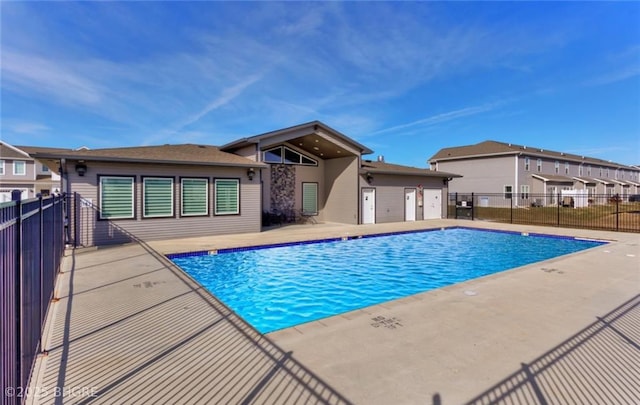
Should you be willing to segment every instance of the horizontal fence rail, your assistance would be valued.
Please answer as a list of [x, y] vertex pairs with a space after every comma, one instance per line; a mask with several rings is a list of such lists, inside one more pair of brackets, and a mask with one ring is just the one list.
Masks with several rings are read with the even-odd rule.
[[53, 298], [56, 277], [59, 272], [65, 245], [64, 231], [66, 200], [64, 196], [53, 196], [46, 199], [41, 198], [23, 201], [13, 201], [0, 204], [0, 382], [0, 405], [22, 404], [26, 398], [30, 376], [36, 357], [41, 350], [43, 328], [50, 302]]
[[631, 196], [609, 195], [578, 195], [556, 194], [506, 193], [450, 193], [448, 200], [447, 218], [479, 220], [508, 223], [619, 231], [628, 232], [640, 232], [640, 201]]

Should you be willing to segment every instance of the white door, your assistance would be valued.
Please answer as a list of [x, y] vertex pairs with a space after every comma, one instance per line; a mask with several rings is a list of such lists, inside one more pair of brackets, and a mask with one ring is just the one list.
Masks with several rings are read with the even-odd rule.
[[375, 224], [375, 189], [363, 189], [362, 198], [362, 224]]
[[442, 219], [442, 202], [441, 200], [442, 190], [438, 189], [423, 189], [424, 213], [424, 219]]
[[416, 217], [416, 189], [405, 189], [405, 221], [415, 221]]

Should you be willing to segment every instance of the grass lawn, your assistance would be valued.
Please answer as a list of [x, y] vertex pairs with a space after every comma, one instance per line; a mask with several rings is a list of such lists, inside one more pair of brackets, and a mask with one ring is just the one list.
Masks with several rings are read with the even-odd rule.
[[[619, 203], [616, 214], [616, 204], [595, 205], [583, 208], [560, 207], [556, 206], [546, 207], [519, 207], [511, 209], [510, 207], [503, 208], [495, 207], [475, 207], [473, 215], [475, 219], [499, 222], [584, 228], [616, 230], [636, 232], [640, 232], [640, 202]], [[455, 217], [454, 207], [449, 208], [450, 217]]]

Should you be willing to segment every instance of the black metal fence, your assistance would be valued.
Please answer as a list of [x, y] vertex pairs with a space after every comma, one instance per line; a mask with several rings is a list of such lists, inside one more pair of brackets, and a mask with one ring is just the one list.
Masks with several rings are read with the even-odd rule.
[[53, 196], [46, 199], [41, 198], [23, 201], [13, 201], [0, 204], [0, 370], [1, 405], [21, 404], [26, 396], [30, 376], [36, 357], [41, 350], [43, 328], [50, 302], [53, 300], [56, 277], [59, 272], [65, 245], [64, 229], [65, 217], [65, 196]]
[[473, 193], [449, 193], [447, 217], [459, 219], [481, 220], [508, 223], [619, 231], [628, 232], [640, 232], [640, 202], [628, 196], [610, 195], [569, 195], [565, 194]]

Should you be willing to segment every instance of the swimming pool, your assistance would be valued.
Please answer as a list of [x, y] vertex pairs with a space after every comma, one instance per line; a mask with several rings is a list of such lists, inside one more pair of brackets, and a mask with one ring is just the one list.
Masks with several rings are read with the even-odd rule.
[[265, 248], [261, 247], [220, 250], [214, 254], [200, 252], [168, 256], [182, 269], [262, 333], [266, 333], [399, 298], [601, 245], [605, 242], [562, 237], [460, 228], [325, 240]]

